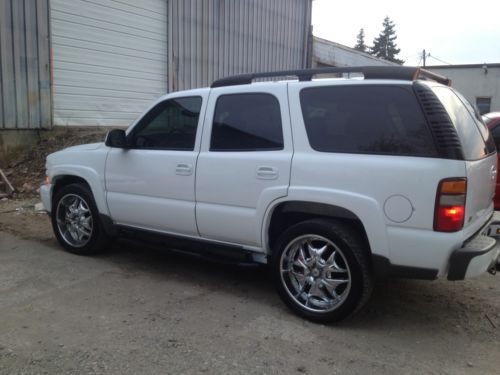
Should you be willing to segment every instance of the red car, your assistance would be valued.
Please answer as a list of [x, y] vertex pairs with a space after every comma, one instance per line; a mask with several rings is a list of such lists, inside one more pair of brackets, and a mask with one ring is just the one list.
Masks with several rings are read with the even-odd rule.
[[[497, 152], [500, 152], [500, 112], [492, 112], [482, 116], [482, 119], [489, 129], [494, 139], [497, 150]], [[500, 210], [500, 176], [497, 174], [496, 192], [494, 200], [494, 205], [496, 210]], [[500, 154], [497, 154], [498, 163], [500, 166]]]

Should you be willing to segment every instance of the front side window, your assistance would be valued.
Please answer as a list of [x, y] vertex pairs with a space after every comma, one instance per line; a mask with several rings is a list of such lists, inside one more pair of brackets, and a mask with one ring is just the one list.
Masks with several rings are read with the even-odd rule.
[[147, 149], [179, 150], [190, 151], [194, 150], [196, 134], [202, 101], [202, 97], [185, 97], [166, 100], [158, 104], [149, 111], [135, 128], [129, 136], [129, 141], [131, 144], [132, 148]]
[[276, 97], [270, 94], [260, 93], [250, 93], [248, 94], [237, 94], [221, 95], [217, 100], [212, 128], [210, 151], [270, 151], [283, 149], [283, 138], [280, 106]]
[[417, 101], [412, 91], [402, 87], [390, 86], [354, 85], [350, 86], [333, 86], [310, 88], [303, 89], [300, 94], [301, 108], [309, 142], [313, 149], [322, 152], [357, 153], [420, 156], [436, 156], [437, 154], [430, 131]]

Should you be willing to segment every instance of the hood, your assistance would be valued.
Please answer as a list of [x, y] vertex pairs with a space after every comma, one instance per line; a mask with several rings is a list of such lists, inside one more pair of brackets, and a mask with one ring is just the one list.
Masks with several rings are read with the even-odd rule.
[[58, 164], [66, 162], [76, 156], [82, 153], [91, 152], [105, 147], [103, 142], [100, 143], [84, 144], [82, 145], [72, 146], [48, 155], [46, 162], [47, 167], [54, 164], [54, 163]]
[[60, 151], [82, 151], [95, 150], [99, 148], [103, 145], [103, 141], [98, 143], [85, 144], [74, 146], [72, 146], [64, 149]]

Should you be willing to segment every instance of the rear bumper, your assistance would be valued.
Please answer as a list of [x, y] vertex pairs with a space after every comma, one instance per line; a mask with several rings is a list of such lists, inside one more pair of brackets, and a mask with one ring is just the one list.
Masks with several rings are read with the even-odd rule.
[[466, 243], [463, 247], [454, 251], [450, 257], [448, 275], [448, 280], [461, 280], [472, 277], [478, 276], [489, 270], [496, 270], [500, 261], [500, 244], [496, 237], [487, 236], [492, 232], [492, 227], [500, 223], [494, 222], [487, 227], [486, 229]]

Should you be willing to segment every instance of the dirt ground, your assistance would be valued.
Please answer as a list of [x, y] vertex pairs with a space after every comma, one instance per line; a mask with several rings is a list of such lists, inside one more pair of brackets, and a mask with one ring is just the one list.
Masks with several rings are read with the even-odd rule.
[[[103, 128], [58, 128], [48, 131], [39, 131], [37, 144], [32, 147], [21, 148], [10, 153], [4, 159], [0, 159], [0, 167], [4, 172], [10, 183], [15, 188], [14, 198], [25, 198], [38, 196], [38, 189], [45, 176], [45, 160], [47, 155], [53, 152], [75, 145], [87, 143], [100, 142], [104, 140], [107, 129]], [[4, 183], [0, 177], [0, 179], [0, 195], [7, 190]]]
[[463, 282], [393, 280], [379, 281], [367, 308], [348, 321], [330, 326], [314, 324], [297, 317], [287, 310], [274, 291], [265, 267], [225, 265], [121, 240], [105, 253], [95, 257], [81, 257], [63, 252], [53, 237], [47, 215], [33, 212], [33, 199], [0, 201], [0, 374], [279, 374], [366, 374], [500, 374], [500, 278], [487, 275]]

